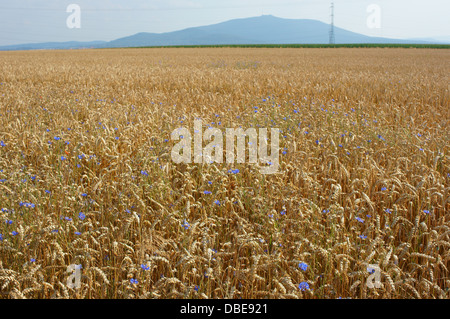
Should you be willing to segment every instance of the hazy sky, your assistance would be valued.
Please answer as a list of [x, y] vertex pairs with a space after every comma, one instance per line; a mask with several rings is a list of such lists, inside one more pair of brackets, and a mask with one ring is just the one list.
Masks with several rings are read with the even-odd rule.
[[[163, 32], [179, 30], [189, 27], [213, 24], [232, 19], [259, 16], [263, 14], [270, 14], [278, 17], [296, 19], [314, 19], [329, 23], [331, 11], [330, 7], [332, 0], [152, 0], [7, 0], [0, 0], [0, 45], [40, 42], [85, 41], [102, 40], [107, 41], [141, 32]], [[334, 0], [335, 10], [335, 25], [348, 30], [368, 35], [397, 38], [444, 37], [450, 38], [450, 0]], [[66, 22], [71, 13], [65, 12], [69, 4], [78, 4], [81, 9], [81, 28], [68, 28]], [[378, 5], [381, 10], [380, 28], [368, 28], [367, 20], [371, 13], [366, 11], [370, 4]]]

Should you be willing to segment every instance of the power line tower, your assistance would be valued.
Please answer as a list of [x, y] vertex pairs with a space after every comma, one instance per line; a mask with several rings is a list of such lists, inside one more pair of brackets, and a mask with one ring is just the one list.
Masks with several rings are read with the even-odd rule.
[[334, 24], [334, 2], [332, 2], [331, 5], [331, 23], [329, 35], [329, 44], [335, 44]]

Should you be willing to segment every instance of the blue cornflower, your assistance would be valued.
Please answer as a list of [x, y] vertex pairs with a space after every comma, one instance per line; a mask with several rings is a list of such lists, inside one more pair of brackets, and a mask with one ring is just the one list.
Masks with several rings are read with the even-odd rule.
[[14, 222], [11, 220], [7, 220], [6, 223], [10, 225]]
[[76, 235], [81, 235], [81, 232], [75, 232]]
[[356, 217], [356, 221], [357, 220], [362, 223], [364, 223], [364, 220], [358, 217]]
[[138, 280], [136, 279], [130, 279], [130, 282], [133, 284], [138, 284]]
[[388, 189], [386, 187], [382, 187], [381, 190], [382, 191], [386, 191]]
[[32, 258], [30, 260], [31, 264], [32, 263], [36, 261], [36, 259]]
[[62, 161], [66, 160], [66, 157], [62, 156], [61, 155], [61, 159]]
[[360, 235], [358, 236], [362, 239], [366, 239], [368, 237], [364, 235]]
[[427, 210], [422, 211], [426, 214], [430, 214], [430, 212], [431, 211]]
[[232, 169], [228, 170], [228, 173], [236, 174], [239, 173], [239, 169], [230, 170]]
[[87, 194], [85, 193], [80, 194], [84, 197], [87, 197]]
[[31, 203], [24, 202], [20, 202], [19, 204], [20, 206], [24, 206], [28, 208], [34, 208], [35, 206], [35, 204]]
[[305, 263], [301, 262], [300, 264], [299, 262], [299, 268], [304, 271], [306, 271], [308, 267], [309, 266]]
[[70, 221], [73, 219], [69, 217], [64, 217], [65, 220]]
[[0, 141], [0, 145], [3, 147], [7, 145], [2, 141]]
[[286, 213], [285, 209], [284, 211], [283, 209], [280, 213], [281, 215], [285, 215]]
[[212, 194], [212, 192], [210, 191], [204, 191], [204, 194]]
[[216, 205], [220, 205], [220, 201], [219, 200], [215, 200], [214, 202]]
[[4, 235], [0, 234], [0, 241], [3, 241], [3, 236]]
[[142, 170], [141, 173], [143, 175], [148, 176], [148, 173], [147, 172]]
[[189, 229], [190, 225], [187, 221], [184, 221], [183, 225], [182, 225], [184, 229], [187, 229], [185, 230]]
[[194, 287], [194, 289], [197, 293], [199, 289], [199, 288], [196, 284]]
[[141, 264], [141, 268], [144, 270], [148, 270], [151, 268], [147, 265], [143, 264]]
[[309, 290], [310, 288], [308, 283], [306, 282], [301, 282], [298, 287], [301, 291]]
[[84, 220], [86, 217], [84, 213], [82, 212], [81, 211], [78, 215], [78, 217], [80, 220]]
[[12, 231], [11, 235], [12, 233], [12, 236], [15, 236], [19, 233], [16, 231]]
[[62, 139], [61, 138], [56, 136], [53, 138], [57, 141]]
[[384, 212], [386, 212], [390, 214], [393, 212], [388, 208], [384, 210], [386, 211]]

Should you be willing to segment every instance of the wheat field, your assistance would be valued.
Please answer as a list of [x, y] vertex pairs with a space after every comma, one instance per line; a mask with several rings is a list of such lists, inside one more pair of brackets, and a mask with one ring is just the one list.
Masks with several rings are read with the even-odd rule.
[[[450, 236], [450, 165], [449, 50], [376, 48], [297, 49], [287, 48], [151, 48], [57, 51], [0, 52], [0, 298], [98, 298], [186, 298], [304, 299], [368, 298], [449, 298]], [[280, 168], [277, 174], [263, 175], [255, 164], [175, 164], [171, 158], [171, 132], [181, 126], [192, 130], [195, 118], [203, 119], [204, 128], [280, 128]], [[80, 287], [68, 287], [69, 265], [81, 265]], [[367, 284], [372, 265], [380, 266], [380, 286], [371, 289]]]

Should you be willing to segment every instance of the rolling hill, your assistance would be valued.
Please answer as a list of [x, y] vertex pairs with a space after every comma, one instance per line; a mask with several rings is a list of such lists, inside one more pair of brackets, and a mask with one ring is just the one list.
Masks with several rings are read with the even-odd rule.
[[[139, 33], [107, 42], [98, 41], [92, 42], [75, 42], [30, 44], [3, 46], [0, 50], [54, 49], [101, 48], [156, 46], [187, 45], [217, 45], [258, 44], [328, 44], [330, 25], [316, 20], [302, 19], [288, 19], [280, 18], [270, 15], [264, 15], [257, 17], [237, 19], [206, 26], [189, 28], [177, 31], [162, 33]], [[335, 27], [335, 44], [342, 44], [378, 43], [391, 44], [396, 43], [403, 44], [429, 44], [433, 42], [417, 39], [396, 39], [371, 37]]]

